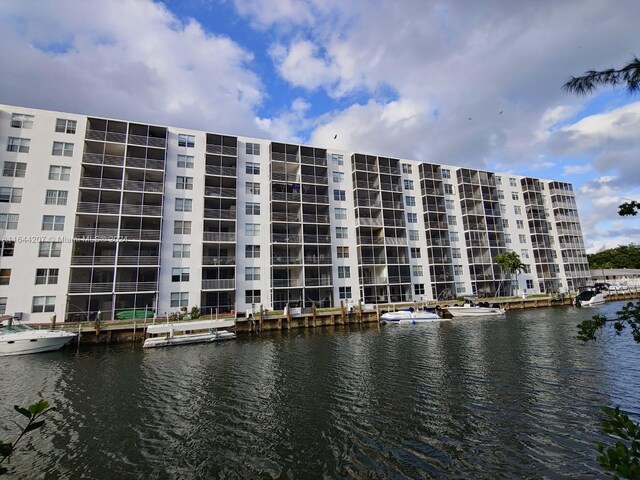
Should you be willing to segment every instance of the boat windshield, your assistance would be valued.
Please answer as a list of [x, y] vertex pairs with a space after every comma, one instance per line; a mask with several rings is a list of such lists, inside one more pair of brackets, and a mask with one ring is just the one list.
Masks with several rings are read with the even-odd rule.
[[14, 325], [10, 326], [0, 325], [0, 335], [3, 334], [18, 333], [26, 331], [31, 330], [30, 328], [25, 325]]

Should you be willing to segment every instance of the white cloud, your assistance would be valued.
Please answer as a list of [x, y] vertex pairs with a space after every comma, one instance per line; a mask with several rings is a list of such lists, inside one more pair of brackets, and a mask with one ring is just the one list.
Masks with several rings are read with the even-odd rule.
[[287, 47], [280, 44], [274, 45], [271, 50], [271, 54], [278, 66], [278, 71], [283, 78], [293, 85], [302, 87], [312, 90], [324, 85], [334, 82], [337, 78], [330, 63], [318, 57], [318, 50], [316, 46], [310, 42], [302, 40], [292, 43]]
[[588, 173], [592, 171], [593, 167], [590, 165], [563, 165], [562, 176], [575, 175], [580, 175]]

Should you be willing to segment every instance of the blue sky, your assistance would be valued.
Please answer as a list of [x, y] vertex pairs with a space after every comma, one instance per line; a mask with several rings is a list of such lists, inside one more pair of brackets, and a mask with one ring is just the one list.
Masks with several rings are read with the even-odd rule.
[[620, 67], [640, 53], [637, 34], [640, 2], [595, 0], [516, 2], [508, 0], [426, 2], [419, 0], [169, 0], [160, 3], [149, 0], [36, 0], [0, 3], [0, 55], [7, 68], [0, 78], [0, 99], [2, 103], [121, 118], [316, 145], [568, 181], [574, 184], [588, 252], [635, 242], [640, 238], [639, 218], [618, 218], [617, 205], [627, 198], [640, 200], [640, 98], [629, 97], [623, 89], [604, 89], [584, 98], [567, 94], [560, 88], [570, 75], [579, 75], [587, 70]]

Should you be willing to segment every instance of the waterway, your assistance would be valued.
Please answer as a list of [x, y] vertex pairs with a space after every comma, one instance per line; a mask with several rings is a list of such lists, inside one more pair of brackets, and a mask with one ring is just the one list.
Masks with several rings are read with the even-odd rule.
[[[412, 326], [370, 326], [277, 332], [213, 345], [196, 345], [144, 351], [137, 345], [70, 348], [54, 353], [0, 358], [0, 438], [7, 440], [16, 429], [11, 420], [21, 420], [12, 405], [27, 405], [42, 396], [56, 407], [43, 430], [22, 443], [11, 461], [12, 478], [126, 479], [257, 478], [313, 479], [321, 478], [580, 478], [604, 476], [596, 461], [596, 441], [607, 440], [600, 431], [602, 405], [618, 405], [640, 419], [640, 348], [629, 335], [611, 336], [585, 345], [575, 339], [576, 324], [594, 314], [595, 310], [557, 307], [508, 312], [505, 318], [464, 319]], [[610, 303], [596, 310], [610, 315], [625, 303]]]

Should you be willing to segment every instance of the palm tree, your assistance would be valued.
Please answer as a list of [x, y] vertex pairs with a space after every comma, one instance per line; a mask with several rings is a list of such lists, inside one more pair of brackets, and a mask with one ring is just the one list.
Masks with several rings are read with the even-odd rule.
[[[494, 262], [497, 265], [501, 272], [501, 284], [504, 279], [505, 272], [510, 275], [515, 274], [516, 286], [517, 284], [518, 274], [526, 270], [526, 265], [522, 263], [521, 259], [516, 252], [506, 252], [495, 255]], [[509, 294], [512, 295], [513, 286], [511, 281], [509, 290]]]
[[573, 77], [561, 87], [566, 91], [580, 95], [585, 95], [593, 91], [600, 86], [616, 86], [625, 84], [628, 92], [631, 95], [640, 92], [640, 59], [635, 56], [630, 63], [619, 70], [611, 69], [600, 71], [591, 70], [586, 72], [583, 76], [577, 77]]

